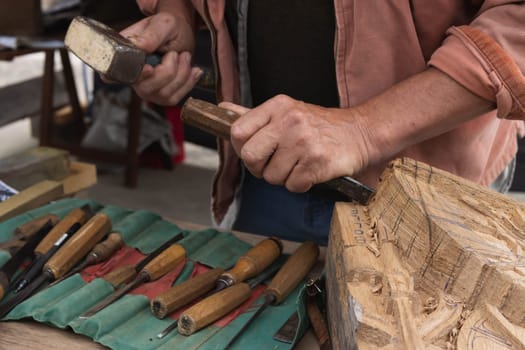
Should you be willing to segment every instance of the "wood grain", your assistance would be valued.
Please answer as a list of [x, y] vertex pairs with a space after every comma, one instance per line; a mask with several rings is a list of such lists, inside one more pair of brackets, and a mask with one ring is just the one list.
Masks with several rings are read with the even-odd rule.
[[524, 338], [519, 336], [525, 329], [525, 240], [525, 205], [510, 198], [422, 163], [407, 159], [401, 159], [392, 163], [384, 174], [376, 193], [367, 206], [340, 202], [335, 206], [327, 257], [328, 307], [330, 330], [334, 349], [461, 349], [488, 349], [493, 347], [465, 339], [480, 338], [478, 326], [490, 324], [491, 337], [521, 349], [525, 348]]

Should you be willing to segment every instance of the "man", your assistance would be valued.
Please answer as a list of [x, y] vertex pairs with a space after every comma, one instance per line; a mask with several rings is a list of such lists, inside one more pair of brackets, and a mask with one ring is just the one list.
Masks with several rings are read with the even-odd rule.
[[160, 50], [166, 52], [161, 65], [144, 69], [141, 79], [134, 87], [143, 98], [161, 104], [175, 104], [189, 92], [199, 78], [201, 71], [190, 66], [194, 30], [202, 21], [209, 27], [218, 74], [218, 100], [231, 102], [220, 105], [243, 115], [231, 128], [231, 142], [221, 142], [219, 146], [221, 164], [213, 188], [212, 212], [217, 224], [263, 234], [276, 234], [295, 240], [312, 239], [326, 243], [333, 203], [306, 193], [313, 185], [344, 175], [352, 176], [374, 187], [388, 161], [401, 155], [417, 159], [485, 185], [490, 185], [511, 166], [517, 147], [516, 136], [522, 136], [525, 116], [525, 38], [520, 30], [525, 13], [525, 1], [477, 0], [440, 1], [410, 0], [389, 1], [379, 0], [238, 1], [138, 0], [139, 6], [149, 17], [125, 30], [123, 34], [148, 51]]

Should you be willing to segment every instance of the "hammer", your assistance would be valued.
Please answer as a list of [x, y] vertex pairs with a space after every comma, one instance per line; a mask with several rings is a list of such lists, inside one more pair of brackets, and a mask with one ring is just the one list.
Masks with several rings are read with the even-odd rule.
[[138, 48], [129, 40], [110, 27], [95, 20], [86, 17], [78, 16], [73, 19], [68, 28], [64, 41], [65, 47], [81, 60], [100, 74], [112, 81], [125, 84], [131, 84], [137, 81], [143, 68], [146, 63], [150, 64], [154, 66], [161, 62], [159, 55], [147, 55], [146, 52]]

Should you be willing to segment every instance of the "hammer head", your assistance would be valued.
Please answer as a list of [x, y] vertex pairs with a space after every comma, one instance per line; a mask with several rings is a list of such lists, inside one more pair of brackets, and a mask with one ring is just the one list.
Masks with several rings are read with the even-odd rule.
[[139, 77], [146, 60], [146, 53], [142, 50], [138, 48], [129, 40], [121, 35], [113, 29], [99, 22], [89, 18], [79, 16], [74, 18], [67, 31], [65, 38], [65, 46], [69, 50], [90, 67], [110, 80], [121, 83], [128, 84], [134, 83]]

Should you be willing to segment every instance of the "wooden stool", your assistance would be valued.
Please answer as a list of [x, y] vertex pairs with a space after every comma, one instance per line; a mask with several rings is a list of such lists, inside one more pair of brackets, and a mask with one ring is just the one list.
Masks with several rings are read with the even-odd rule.
[[[84, 147], [79, 144], [65, 142], [52, 137], [53, 119], [54, 62], [54, 55], [55, 49], [45, 50], [45, 60], [42, 86], [41, 107], [41, 118], [39, 134], [40, 142], [40, 146], [51, 146], [67, 150], [75, 155], [90, 159], [120, 164], [124, 164], [126, 168], [125, 173], [125, 186], [132, 188], [136, 188], [138, 177], [139, 155], [138, 149], [141, 125], [141, 99], [133, 92], [129, 106], [128, 119], [128, 131], [127, 148], [125, 152], [113, 152], [91, 148]], [[80, 128], [79, 132], [84, 135], [85, 129], [85, 125], [83, 121], [83, 112], [79, 102], [78, 95], [76, 89], [75, 82], [68, 53], [65, 48], [60, 48], [59, 51], [62, 63], [64, 78], [73, 114], [75, 126]]]

